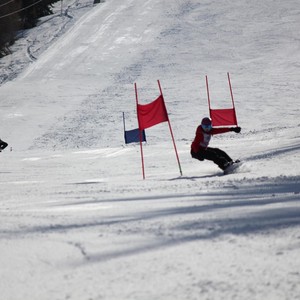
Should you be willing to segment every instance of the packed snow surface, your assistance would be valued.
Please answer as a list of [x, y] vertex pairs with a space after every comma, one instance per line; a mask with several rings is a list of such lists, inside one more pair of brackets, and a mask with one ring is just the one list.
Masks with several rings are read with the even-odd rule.
[[[0, 229], [0, 290], [2, 300], [71, 300], [234, 299], [252, 299], [289, 300], [300, 299], [300, 125], [299, 121], [300, 69], [300, 2], [296, 0], [233, 1], [183, 0], [107, 0], [96, 5], [86, 0], [66, 1], [55, 6], [55, 15], [42, 19], [38, 27], [24, 33], [12, 49], [13, 53], [1, 60], [0, 115], [2, 121], [0, 135], [9, 145], [0, 155], [1, 224]], [[208, 114], [205, 80], [206, 74], [209, 80], [212, 105], [218, 108], [230, 107], [231, 102], [226, 72], [230, 73], [238, 121], [242, 129], [240, 135], [232, 132], [213, 137], [210, 146], [220, 148], [243, 163], [234, 173], [225, 176], [212, 162], [193, 160], [190, 155], [190, 145], [201, 119]], [[126, 129], [135, 129], [137, 125], [134, 83], [137, 83], [139, 103], [149, 103], [159, 95], [157, 80], [160, 80], [183, 172], [181, 177], [167, 122], [146, 129], [147, 143], [143, 147], [146, 180], [142, 178], [140, 145], [124, 143], [122, 112], [126, 113]]]

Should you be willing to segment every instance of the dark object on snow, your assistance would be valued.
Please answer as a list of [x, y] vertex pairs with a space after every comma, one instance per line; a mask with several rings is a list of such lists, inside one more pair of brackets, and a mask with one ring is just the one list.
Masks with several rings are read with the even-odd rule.
[[8, 144], [0, 139], [0, 152], [5, 149], [8, 145]]

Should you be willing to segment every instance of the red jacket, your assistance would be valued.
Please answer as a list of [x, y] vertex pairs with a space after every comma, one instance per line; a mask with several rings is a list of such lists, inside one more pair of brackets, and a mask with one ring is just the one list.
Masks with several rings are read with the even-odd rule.
[[196, 153], [200, 150], [205, 150], [208, 146], [212, 135], [224, 133], [231, 131], [230, 128], [211, 128], [213, 129], [209, 132], [204, 132], [201, 126], [202, 125], [199, 125], [196, 131], [196, 135], [193, 142], [192, 141], [191, 147], [192, 151]]

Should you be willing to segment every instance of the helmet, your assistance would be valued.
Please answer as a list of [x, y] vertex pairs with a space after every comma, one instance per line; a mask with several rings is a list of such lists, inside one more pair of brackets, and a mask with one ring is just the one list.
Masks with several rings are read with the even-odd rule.
[[210, 118], [206, 117], [202, 119], [201, 124], [202, 129], [206, 132], [209, 132], [212, 128], [212, 122]]

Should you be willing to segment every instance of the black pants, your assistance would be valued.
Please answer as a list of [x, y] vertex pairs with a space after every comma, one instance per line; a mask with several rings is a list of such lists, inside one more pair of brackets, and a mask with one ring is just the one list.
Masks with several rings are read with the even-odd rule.
[[0, 151], [4, 150], [8, 145], [8, 144], [0, 139]]
[[223, 151], [217, 148], [212, 148], [208, 147], [207, 149], [200, 150], [196, 153], [191, 150], [191, 155], [192, 157], [201, 161], [205, 160], [205, 159], [213, 161], [216, 164], [223, 170], [224, 170], [226, 165], [228, 162], [232, 162], [232, 159]]

